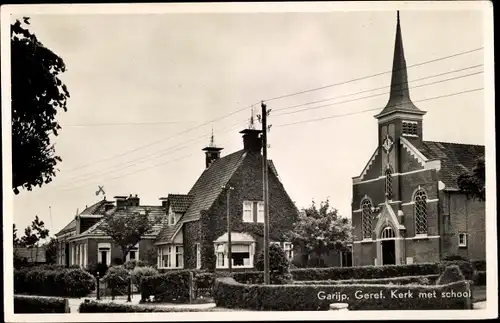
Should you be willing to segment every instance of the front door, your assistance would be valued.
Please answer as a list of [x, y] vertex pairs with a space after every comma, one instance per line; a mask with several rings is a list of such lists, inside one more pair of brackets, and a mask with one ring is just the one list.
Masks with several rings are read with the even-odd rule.
[[394, 265], [396, 264], [395, 249], [395, 240], [386, 240], [382, 241], [382, 264], [385, 265]]

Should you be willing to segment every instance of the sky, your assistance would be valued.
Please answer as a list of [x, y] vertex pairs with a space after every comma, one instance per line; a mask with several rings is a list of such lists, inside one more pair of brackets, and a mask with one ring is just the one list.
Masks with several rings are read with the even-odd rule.
[[[207, 146], [213, 128], [216, 145], [223, 147], [222, 157], [243, 148], [240, 131], [247, 127], [252, 103], [260, 114], [260, 100], [266, 100], [270, 115], [268, 121], [272, 126], [268, 136], [270, 147], [268, 152], [288, 193], [299, 208], [327, 199], [343, 215], [351, 217], [352, 178], [360, 174], [377, 146], [377, 122], [374, 116], [387, 104], [390, 76], [393, 57], [396, 18], [396, 11], [336, 11], [316, 13], [263, 13], [145, 14], [31, 15], [30, 29], [42, 43], [63, 58], [68, 70], [60, 77], [69, 90], [68, 111], [56, 114], [62, 129], [54, 141], [57, 155], [63, 158], [54, 182], [29, 192], [24, 190], [14, 198], [14, 221], [19, 228], [25, 228], [37, 214], [54, 234], [72, 220], [77, 212], [103, 198], [95, 195], [99, 185], [103, 186], [108, 200], [118, 195], [138, 194], [145, 205], [160, 205], [159, 198], [172, 193], [187, 193], [204, 169], [205, 157], [202, 148]], [[485, 145], [484, 90], [472, 91], [484, 87], [483, 21], [482, 11], [404, 11], [400, 12], [402, 33], [412, 100], [421, 110], [428, 111], [424, 118], [424, 140]], [[272, 100], [274, 98], [295, 93], [300, 94]], [[439, 58], [470, 52], [445, 59]]]

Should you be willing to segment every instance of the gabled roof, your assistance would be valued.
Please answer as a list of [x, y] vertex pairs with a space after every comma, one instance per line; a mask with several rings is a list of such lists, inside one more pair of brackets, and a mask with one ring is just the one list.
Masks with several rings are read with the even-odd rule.
[[200, 211], [207, 210], [211, 206], [222, 191], [224, 186], [230, 179], [241, 163], [246, 154], [244, 149], [236, 152], [216, 160], [203, 172], [191, 189], [188, 194], [192, 199], [191, 203], [184, 214], [175, 226], [165, 225], [161, 231], [157, 238], [157, 242], [165, 242], [170, 240], [172, 236], [180, 227], [185, 222], [198, 220], [200, 216]]
[[453, 143], [442, 142], [424, 141], [418, 148], [420, 152], [430, 160], [435, 159], [439, 159], [441, 162], [441, 168], [439, 172], [439, 179], [445, 184], [446, 188], [450, 188], [454, 189], [458, 188], [457, 181], [458, 176], [467, 171], [471, 171], [476, 164], [476, 159], [485, 155], [485, 147], [480, 145], [476, 145]]
[[168, 204], [171, 207], [173, 212], [178, 213], [185, 213], [188, 208], [191, 204], [193, 200], [193, 196], [189, 195], [181, 194], [169, 194], [167, 198]]
[[[162, 206], [129, 206], [122, 208], [114, 208], [109, 212], [106, 213], [113, 216], [129, 216], [138, 213], [144, 213], [149, 210], [149, 214], [148, 218], [153, 225], [153, 230], [147, 235], [157, 235], [160, 231], [166, 221], [165, 210]], [[81, 234], [84, 235], [88, 235], [103, 236], [107, 234], [102, 230], [102, 226], [104, 222], [104, 218], [97, 222], [97, 223]], [[157, 221], [155, 220], [161, 217], [161, 221]]]
[[[96, 203], [88, 207], [87, 207], [80, 213], [77, 215], [89, 215], [100, 214], [104, 214], [104, 206], [110, 202], [105, 200], [101, 200]], [[56, 236], [76, 230], [76, 220], [74, 217], [66, 226], [57, 233], [55, 234]]]

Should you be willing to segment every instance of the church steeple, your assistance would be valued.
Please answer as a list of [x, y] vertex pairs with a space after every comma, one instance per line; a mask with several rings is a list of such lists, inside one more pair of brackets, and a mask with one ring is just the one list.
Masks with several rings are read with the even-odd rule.
[[216, 147], [214, 140], [213, 130], [212, 128], [212, 133], [210, 139], [210, 144], [202, 150], [205, 151], [206, 159], [206, 168], [209, 168], [212, 163], [216, 160], [220, 158], [220, 151], [224, 149], [222, 148]]
[[387, 104], [383, 110], [379, 114], [375, 116], [378, 120], [380, 118], [396, 112], [402, 112], [420, 115], [422, 115], [426, 113], [416, 107], [411, 100], [409, 91], [407, 69], [403, 45], [402, 36], [399, 13], [399, 10], [397, 13], [397, 19], [395, 43], [394, 50], [392, 73], [390, 92], [390, 96]]

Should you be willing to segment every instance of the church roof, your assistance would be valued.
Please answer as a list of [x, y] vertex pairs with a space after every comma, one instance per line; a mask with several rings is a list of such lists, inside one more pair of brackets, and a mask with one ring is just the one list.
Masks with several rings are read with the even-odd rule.
[[428, 141], [423, 141], [418, 149], [424, 156], [430, 160], [435, 159], [439, 159], [441, 162], [441, 168], [439, 172], [439, 178], [448, 188], [458, 189], [457, 180], [458, 176], [464, 173], [472, 170], [476, 163], [477, 158], [485, 155], [485, 150], [484, 146], [478, 145]]
[[379, 118], [395, 112], [401, 112], [412, 113], [422, 115], [426, 113], [416, 107], [411, 100], [409, 91], [407, 69], [403, 45], [399, 14], [399, 10], [397, 13], [397, 21], [395, 43], [393, 61], [390, 95], [387, 105], [379, 114], [374, 117]]

